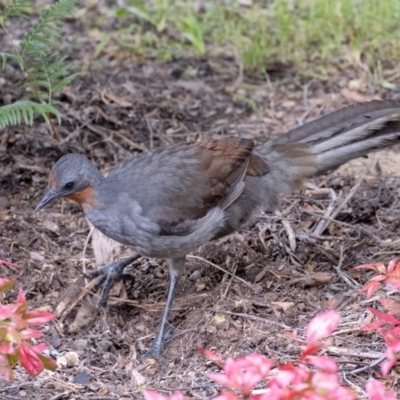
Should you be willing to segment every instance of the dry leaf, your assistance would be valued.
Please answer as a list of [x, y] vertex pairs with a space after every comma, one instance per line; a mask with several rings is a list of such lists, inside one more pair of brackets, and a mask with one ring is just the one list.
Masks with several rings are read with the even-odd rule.
[[78, 311], [74, 320], [69, 327], [68, 330], [71, 333], [79, 331], [87, 327], [94, 321], [98, 314], [98, 310], [96, 306], [92, 304], [88, 301], [84, 301]]
[[285, 312], [290, 308], [294, 306], [294, 303], [292, 302], [271, 302], [272, 305], [276, 305], [282, 308], [284, 311]]
[[114, 103], [122, 107], [124, 107], [128, 108], [133, 106], [134, 105], [130, 102], [111, 93], [110, 93], [103, 91], [101, 93], [101, 97], [104, 103], [108, 105], [112, 103]]
[[303, 284], [303, 287], [317, 286], [320, 285], [325, 284], [331, 281], [332, 279], [332, 274], [325, 272], [317, 272], [308, 275], [306, 280]]
[[375, 99], [379, 100], [380, 98], [379, 96], [365, 95], [355, 91], [353, 91], [345, 87], [341, 90], [341, 94], [345, 99], [351, 103], [366, 102], [371, 101]]
[[386, 306], [388, 313], [388, 314], [393, 315], [399, 314], [400, 312], [400, 302], [393, 299], [381, 299], [380, 302]]

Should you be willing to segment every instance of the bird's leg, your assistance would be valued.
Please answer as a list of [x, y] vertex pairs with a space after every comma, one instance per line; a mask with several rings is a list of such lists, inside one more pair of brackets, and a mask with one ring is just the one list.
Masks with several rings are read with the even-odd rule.
[[100, 275], [100, 278], [93, 287], [93, 291], [97, 291], [101, 287], [102, 287], [99, 299], [99, 304], [103, 307], [105, 307], [107, 303], [107, 296], [113, 283], [116, 281], [120, 280], [123, 275], [123, 272], [126, 267], [141, 257], [140, 253], [135, 255], [122, 259], [102, 268], [89, 272], [88, 276], [92, 278]]
[[180, 276], [184, 268], [185, 262], [185, 258], [172, 259], [170, 262], [169, 267], [170, 280], [169, 284], [167, 300], [159, 330], [151, 345], [150, 349], [142, 356], [145, 358], [152, 358], [160, 360], [162, 354], [166, 331], [166, 327], [168, 320], [169, 313], [173, 303], [175, 290], [177, 284]]

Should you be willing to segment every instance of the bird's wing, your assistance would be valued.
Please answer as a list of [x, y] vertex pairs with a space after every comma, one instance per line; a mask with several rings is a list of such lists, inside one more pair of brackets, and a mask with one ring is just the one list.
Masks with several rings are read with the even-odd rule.
[[110, 175], [107, 179], [112, 182], [120, 182], [119, 186], [124, 182], [124, 193], [140, 206], [141, 214], [160, 226], [160, 234], [185, 235], [195, 229], [195, 221], [205, 216], [208, 211], [216, 206], [225, 209], [239, 197], [244, 189], [244, 175], [260, 176], [268, 172], [269, 168], [265, 160], [260, 156], [253, 152], [254, 144], [252, 140], [236, 138], [224, 138], [215, 140], [203, 140], [191, 145], [185, 144], [176, 145], [140, 155], [119, 165]]

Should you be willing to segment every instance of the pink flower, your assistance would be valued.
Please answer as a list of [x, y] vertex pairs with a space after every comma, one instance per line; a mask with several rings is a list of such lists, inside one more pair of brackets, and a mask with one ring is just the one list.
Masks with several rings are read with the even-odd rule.
[[396, 342], [388, 345], [388, 346], [385, 352], [386, 358], [386, 359], [381, 365], [381, 370], [383, 375], [386, 376], [394, 365], [396, 364], [398, 354], [400, 351], [400, 339]]
[[307, 327], [307, 343], [310, 344], [320, 340], [330, 335], [337, 327], [339, 323], [340, 317], [339, 313], [333, 310], [329, 310], [329, 311], [319, 314], [312, 319], [309, 323]]
[[183, 396], [183, 394], [179, 391], [175, 392], [169, 396], [168, 397], [161, 394], [155, 391], [145, 390], [144, 389], [143, 393], [145, 400], [186, 400], [187, 398]]
[[209, 374], [210, 379], [211, 379], [225, 387], [238, 390], [245, 396], [249, 396], [254, 388], [269, 372], [274, 362], [258, 354], [254, 353], [242, 358], [232, 359], [233, 358], [228, 358], [223, 368], [224, 374]]
[[393, 390], [386, 392], [385, 391], [384, 385], [380, 382], [376, 380], [372, 379], [366, 385], [366, 391], [369, 400], [396, 400], [396, 395], [394, 391]]
[[337, 365], [335, 361], [331, 358], [326, 356], [313, 356], [315, 357], [310, 357], [307, 362], [308, 364], [313, 366], [325, 372], [332, 374], [336, 374], [337, 372]]

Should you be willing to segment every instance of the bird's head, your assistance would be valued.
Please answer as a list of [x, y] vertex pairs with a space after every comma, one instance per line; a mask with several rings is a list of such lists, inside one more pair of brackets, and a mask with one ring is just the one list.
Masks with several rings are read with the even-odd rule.
[[88, 208], [95, 207], [95, 187], [103, 177], [98, 169], [83, 155], [73, 153], [64, 156], [55, 163], [49, 175], [48, 185], [44, 194], [37, 206], [35, 212], [40, 210], [52, 201], [60, 197], [66, 197], [75, 200], [83, 206]]

